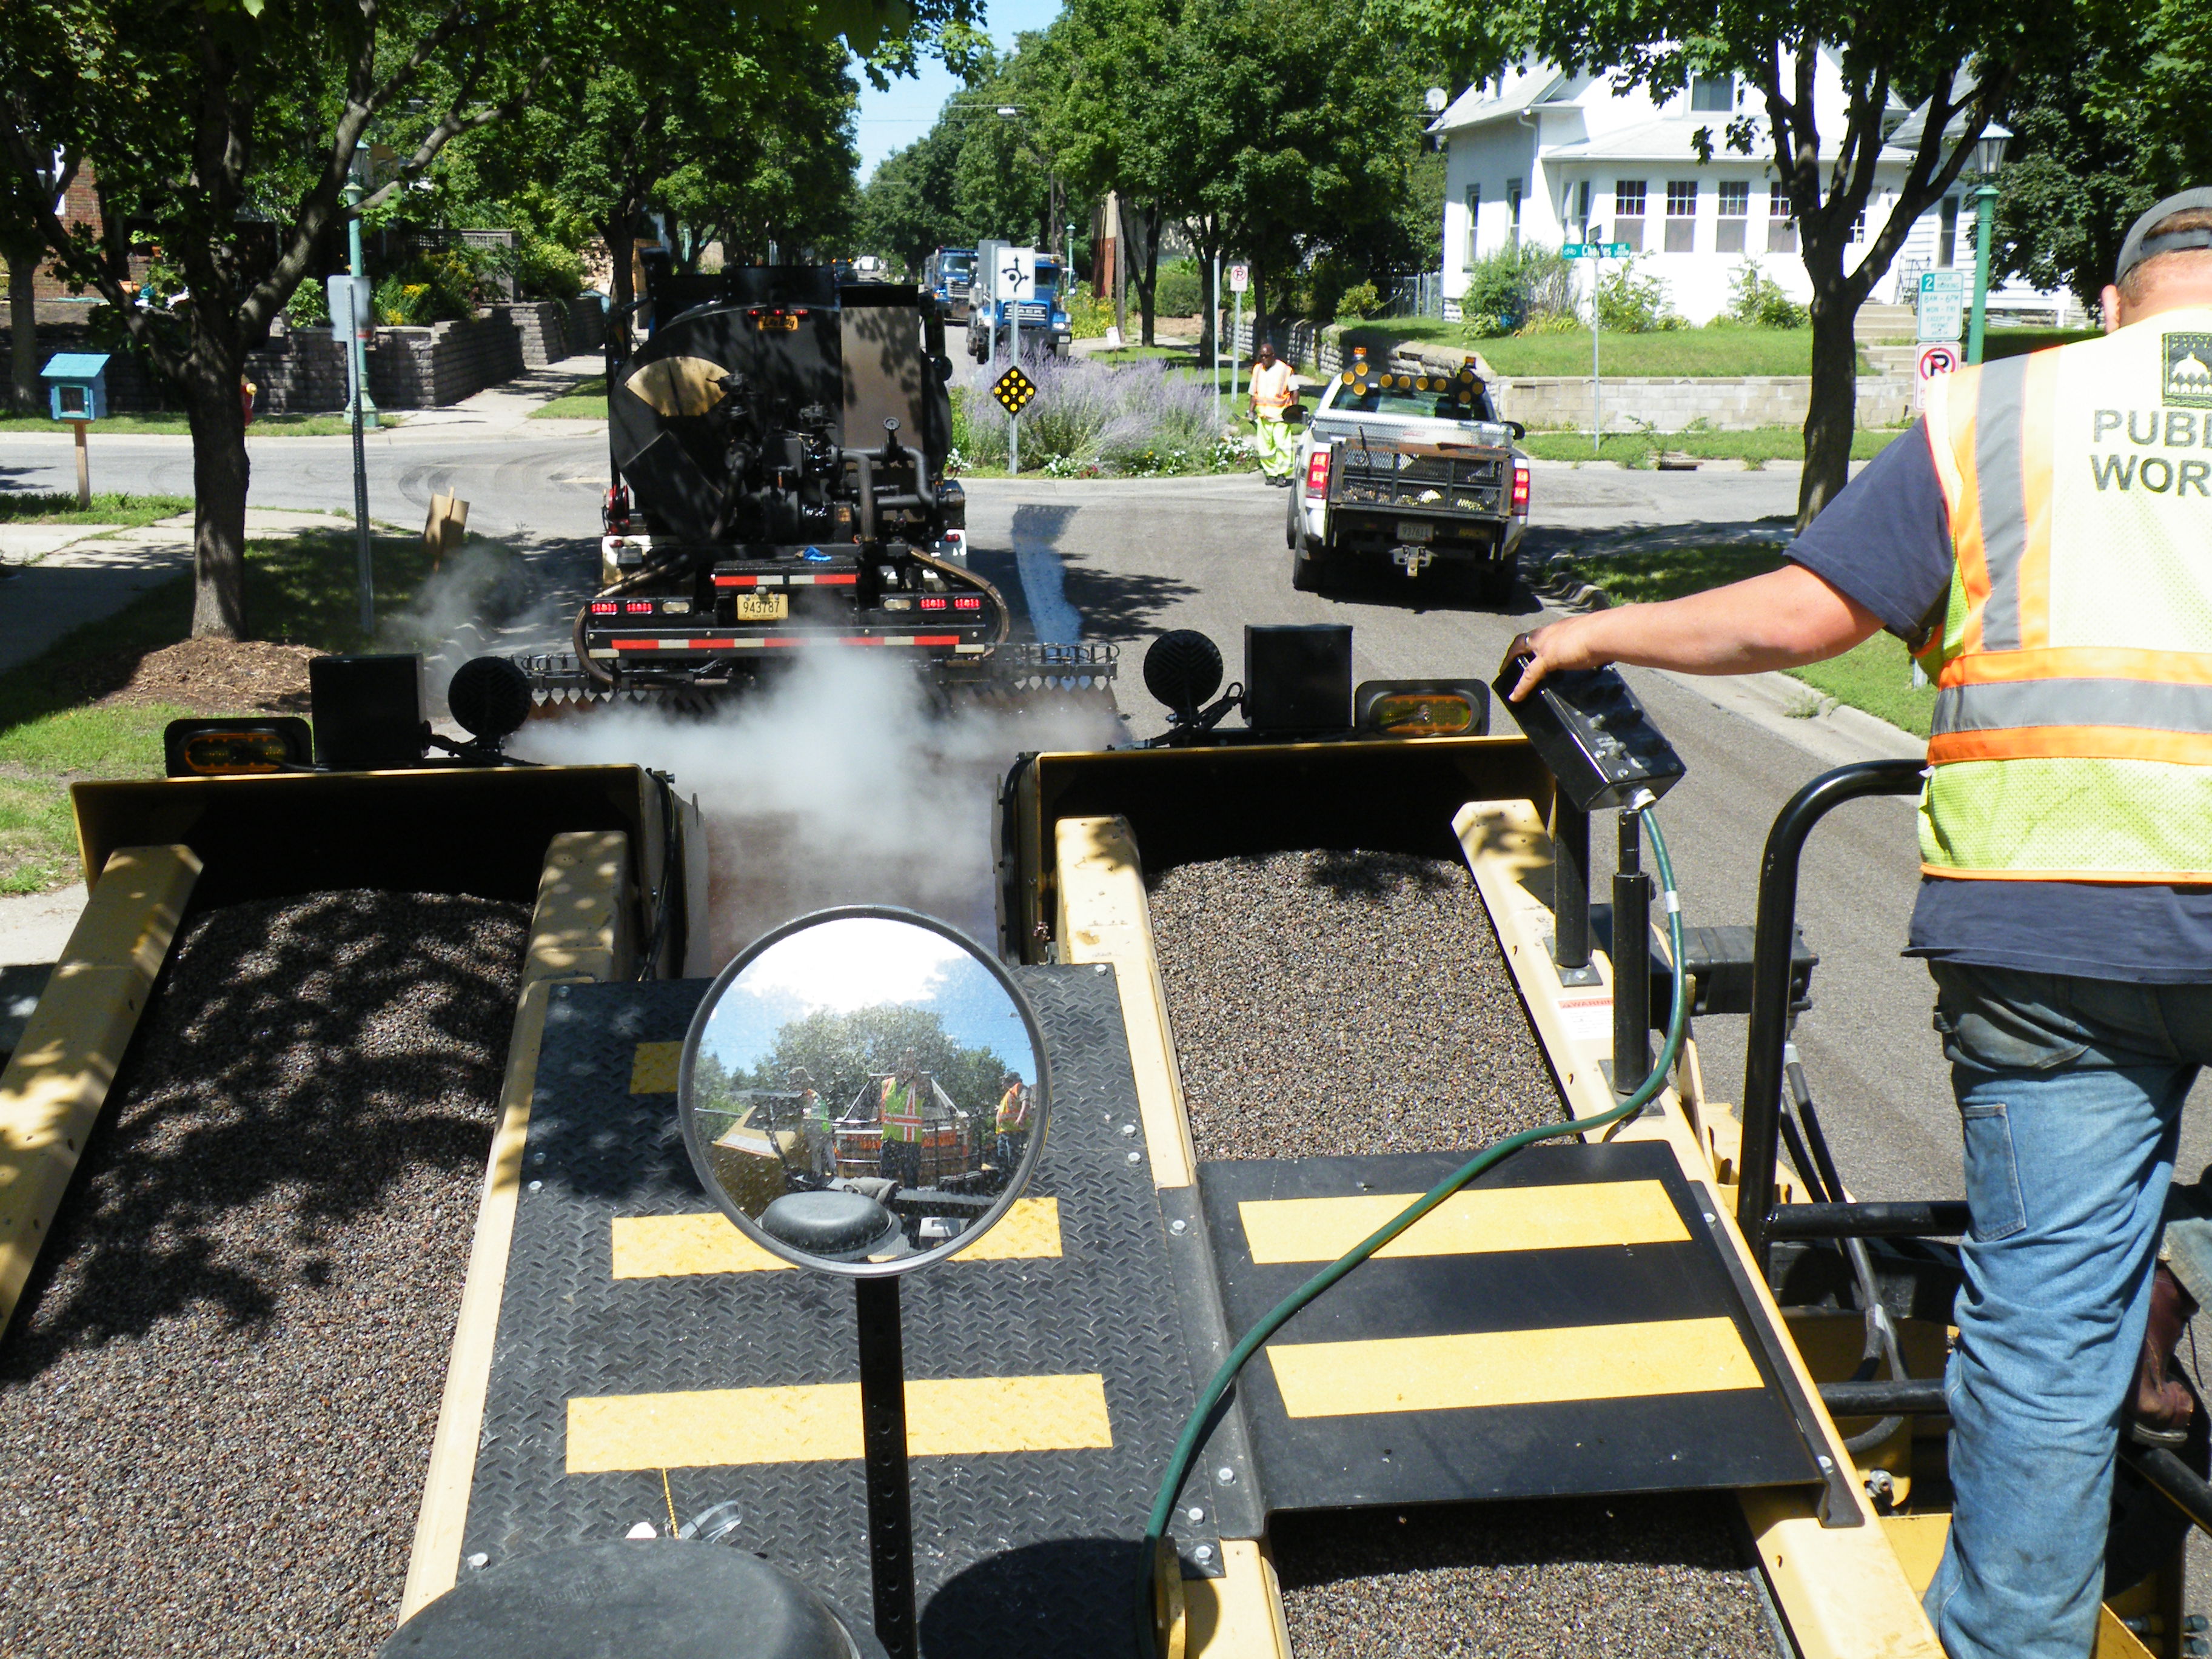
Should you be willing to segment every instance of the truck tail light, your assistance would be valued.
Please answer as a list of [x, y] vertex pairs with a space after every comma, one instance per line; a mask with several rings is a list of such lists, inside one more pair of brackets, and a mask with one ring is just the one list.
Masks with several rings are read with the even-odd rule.
[[1524, 517], [1528, 512], [1530, 501], [1531, 475], [1528, 462], [1516, 459], [1513, 467], [1510, 502], [1512, 513]]
[[919, 602], [919, 608], [923, 611], [944, 611], [949, 607], [948, 599], [942, 597], [922, 597]]
[[618, 601], [593, 601], [591, 605], [592, 615], [599, 616], [619, 614], [621, 607]]
[[623, 609], [624, 614], [634, 615], [652, 615], [654, 610], [654, 606], [652, 601], [629, 601], [624, 604]]
[[1310, 496], [1325, 495], [1328, 485], [1332, 451], [1328, 446], [1316, 448], [1309, 459], [1304, 493]]

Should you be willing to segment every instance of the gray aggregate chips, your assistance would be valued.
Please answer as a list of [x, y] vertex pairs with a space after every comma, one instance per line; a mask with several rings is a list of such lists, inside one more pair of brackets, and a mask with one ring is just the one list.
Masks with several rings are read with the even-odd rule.
[[[1462, 864], [1396, 854], [1312, 851], [1182, 865], [1150, 876], [1152, 920], [1195, 1147], [1201, 1159], [1356, 1155], [1467, 1149], [1564, 1115], [1564, 1105], [1469, 875]], [[1731, 1498], [1672, 1493], [1653, 1498], [1514, 1503], [1276, 1517], [1270, 1533], [1296, 1659], [1744, 1659], [1778, 1653]]]
[[1472, 878], [1462, 864], [1392, 854], [1309, 851], [1182, 865], [1150, 877], [1150, 908], [1194, 1145], [1200, 1158], [1338, 1156], [1467, 1149], [1565, 1115], [1561, 1096], [1510, 978]]
[[393, 1628], [449, 1352], [507, 1049], [527, 926], [526, 907], [464, 896], [333, 891], [208, 911], [185, 927], [0, 1358], [0, 1537], [8, 1652], [98, 1656], [372, 1653]]

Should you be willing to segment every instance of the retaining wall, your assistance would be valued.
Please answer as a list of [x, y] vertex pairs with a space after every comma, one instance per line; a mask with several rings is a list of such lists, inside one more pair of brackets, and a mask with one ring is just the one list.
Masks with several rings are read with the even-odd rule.
[[[1702, 421], [1708, 428], [1731, 430], [1773, 426], [1802, 427], [1809, 410], [1809, 376], [1606, 377], [1602, 380], [1602, 414], [1605, 430], [1676, 432]], [[1499, 376], [1488, 374], [1501, 418], [1518, 420], [1532, 429], [1589, 429], [1592, 399], [1589, 376]], [[1281, 356], [1316, 373], [1330, 376], [1340, 371], [1346, 356], [1343, 325], [1321, 328], [1302, 322], [1270, 327], [1269, 337]], [[1857, 424], [1865, 427], [1896, 427], [1912, 419], [1911, 380], [1862, 375], [1857, 381]], [[1443, 368], [1456, 368], [1466, 358], [1465, 349], [1401, 341], [1399, 350]], [[1364, 324], [1357, 331], [1373, 356], [1389, 349], [1387, 327]], [[1254, 349], [1249, 319], [1235, 329], [1237, 349], [1246, 357]]]

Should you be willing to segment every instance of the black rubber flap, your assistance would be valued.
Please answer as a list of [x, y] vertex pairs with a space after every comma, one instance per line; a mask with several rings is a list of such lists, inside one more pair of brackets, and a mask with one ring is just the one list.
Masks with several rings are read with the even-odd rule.
[[[1781, 1382], [1771, 1334], [1748, 1314], [1720, 1255], [1712, 1218], [1663, 1145], [1637, 1144], [1528, 1148], [1480, 1177], [1471, 1190], [1548, 1189], [1559, 1200], [1520, 1204], [1514, 1231], [1538, 1239], [1558, 1212], [1607, 1217], [1614, 1207], [1640, 1216], [1635, 1242], [1520, 1249], [1504, 1229], [1451, 1254], [1377, 1256], [1294, 1317], [1244, 1370], [1239, 1387], [1267, 1510], [1819, 1483], [1821, 1475]], [[1220, 1161], [1200, 1164], [1200, 1182], [1232, 1334], [1242, 1334], [1326, 1264], [1322, 1261], [1254, 1261], [1243, 1204], [1422, 1193], [1455, 1170], [1468, 1153], [1287, 1161]], [[1310, 1385], [1291, 1416], [1273, 1355], [1279, 1346], [1301, 1346]], [[1402, 1390], [1415, 1409], [1378, 1409]], [[1337, 1387], [1337, 1378], [1371, 1376], [1366, 1389]]]
[[417, 1613], [379, 1651], [386, 1659], [849, 1659], [856, 1646], [867, 1659], [880, 1659], [883, 1651], [866, 1629], [847, 1626], [815, 1591], [752, 1555], [725, 1546], [667, 1540], [624, 1540], [585, 1546], [526, 1557], [464, 1577], [455, 1588]]
[[759, 1218], [763, 1230], [781, 1243], [815, 1257], [842, 1261], [864, 1256], [898, 1231], [896, 1220], [882, 1205], [861, 1194], [840, 1191], [789, 1193], [768, 1205]]

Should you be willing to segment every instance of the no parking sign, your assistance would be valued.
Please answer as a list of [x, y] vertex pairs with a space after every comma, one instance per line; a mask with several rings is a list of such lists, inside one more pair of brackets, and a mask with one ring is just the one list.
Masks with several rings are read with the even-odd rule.
[[1962, 360], [1960, 349], [1955, 342], [1937, 341], [1922, 344], [1918, 351], [1916, 366], [1915, 412], [1924, 410], [1928, 384], [1935, 377], [1954, 372], [1960, 367]]

